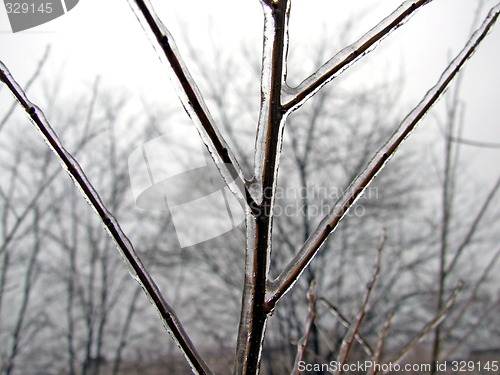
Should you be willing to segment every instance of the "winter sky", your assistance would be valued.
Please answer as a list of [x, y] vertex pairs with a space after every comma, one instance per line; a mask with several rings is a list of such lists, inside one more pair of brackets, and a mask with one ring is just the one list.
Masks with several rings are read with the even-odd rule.
[[[8, 22], [5, 8], [0, 3], [0, 57], [20, 83], [26, 82], [35, 69], [47, 45], [51, 45], [50, 64], [44, 70], [44, 77], [59, 76], [64, 77], [64, 86], [75, 90], [88, 90], [97, 75], [108, 85], [115, 88], [126, 87], [143, 96], [164, 97], [167, 102], [177, 100], [166, 73], [126, 0], [80, 0], [79, 4], [64, 16], [41, 26], [12, 35]], [[478, 0], [435, 0], [417, 13], [410, 21], [386, 39], [368, 58], [369, 64], [361, 64], [349, 76], [355, 82], [365, 82], [375, 77], [400, 74], [402, 68], [405, 76], [403, 97], [409, 108], [433, 85], [451, 57], [461, 49], [470, 34]], [[239, 54], [243, 43], [256, 47], [251, 52], [260, 53], [262, 22], [261, 8], [258, 0], [244, 0], [232, 2], [220, 0], [194, 0], [188, 1], [152, 0], [158, 14], [178, 42], [181, 52], [184, 47], [179, 40], [189, 40], [196, 49], [202, 51], [214, 43]], [[353, 26], [348, 40], [353, 41], [395, 9], [403, 0], [357, 0], [352, 2], [329, 0], [293, 0], [290, 26], [290, 56], [299, 56], [308, 52], [308, 47], [322, 37], [326, 40], [338, 38], [338, 26], [350, 18]], [[500, 143], [500, 129], [498, 122], [500, 115], [500, 76], [498, 65], [500, 54], [500, 23], [488, 37], [467, 67], [463, 93], [467, 103], [465, 138], [481, 141]], [[485, 173], [499, 175], [500, 150], [481, 149], [481, 163]], [[289, 71], [290, 81], [299, 82], [301, 77], [294, 76], [294, 64], [300, 64], [300, 60], [291, 57]], [[480, 20], [496, 1], [484, 1], [485, 5]], [[36, 101], [43, 105], [43, 99], [41, 95]]]

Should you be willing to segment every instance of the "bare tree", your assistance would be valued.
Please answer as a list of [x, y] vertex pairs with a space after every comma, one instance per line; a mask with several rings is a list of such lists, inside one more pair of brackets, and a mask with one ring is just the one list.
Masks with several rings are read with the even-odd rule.
[[[477, 199], [478, 207], [472, 215], [470, 220], [461, 231], [462, 235], [456, 236], [454, 227], [461, 227], [457, 204], [459, 190], [459, 177], [460, 165], [460, 153], [462, 145], [461, 127], [464, 107], [460, 100], [460, 78], [456, 83], [453, 93], [447, 102], [446, 121], [444, 125], [444, 163], [442, 180], [441, 217], [441, 223], [439, 245], [439, 257], [437, 301], [436, 306], [437, 311], [442, 310], [449, 287], [449, 280], [457, 277], [459, 264], [466, 256], [470, 256], [472, 249], [479, 247], [477, 243], [481, 227], [490, 211], [500, 186], [500, 176], [486, 196], [482, 200]], [[432, 350], [431, 362], [433, 366], [432, 374], [437, 372], [436, 365], [441, 358], [443, 335], [443, 329], [450, 337], [453, 326], [439, 326], [435, 328]], [[495, 262], [498, 256], [497, 252], [487, 264], [483, 272], [474, 272], [481, 276], [470, 284], [472, 292], [469, 298], [462, 308], [462, 315], [464, 310], [472, 306], [466, 306], [473, 301], [478, 290], [482, 285]], [[484, 324], [484, 320], [480, 319], [476, 324]], [[493, 225], [491, 220], [489, 225]]]

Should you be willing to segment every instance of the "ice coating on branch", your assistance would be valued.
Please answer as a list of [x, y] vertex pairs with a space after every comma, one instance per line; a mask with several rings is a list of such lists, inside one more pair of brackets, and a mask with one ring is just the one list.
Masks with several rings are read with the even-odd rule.
[[476, 50], [496, 22], [500, 12], [500, 5], [496, 5], [490, 12], [479, 29], [473, 34], [465, 46], [444, 71], [435, 85], [426, 94], [420, 102], [406, 117], [401, 123], [398, 128], [385, 144], [376, 154], [366, 167], [355, 179], [336, 203], [328, 215], [321, 221], [319, 225], [302, 247], [298, 254], [287, 266], [277, 279], [274, 290], [269, 291], [267, 300], [274, 303], [292, 288], [302, 273], [315, 256], [328, 237], [337, 227], [340, 222], [362, 194], [366, 188], [383, 168], [407, 137], [412, 133], [416, 126], [443, 94], [460, 70]]
[[283, 91], [283, 102], [288, 111], [293, 111], [299, 107], [317, 92], [326, 84], [342, 73], [362, 57], [374, 49], [378, 44], [381, 41], [393, 31], [406, 22], [414, 13], [419, 8], [431, 2], [432, 0], [411, 1], [407, 0], [398, 7], [394, 12], [384, 19], [368, 32], [362, 36], [359, 40], [343, 49], [335, 55], [314, 73], [303, 81], [298, 87]]
[[232, 184], [235, 172], [243, 182], [244, 174], [236, 158], [216, 126], [200, 91], [183, 60], [170, 33], [157, 16], [149, 0], [128, 0], [142, 26], [152, 43], [160, 59], [168, 68], [169, 77], [178, 95], [185, 110], [197, 129], [200, 136], [228, 187], [243, 207], [246, 203], [244, 184]]
[[142, 263], [129, 240], [114, 217], [107, 209], [101, 200], [97, 192], [89, 181], [78, 163], [74, 158], [65, 148], [43, 113], [40, 108], [30, 101], [22, 89], [14, 79], [4, 64], [0, 60], [0, 80], [5, 83], [26, 112], [46, 143], [58, 158], [63, 167], [67, 171], [84, 198], [101, 220], [105, 228], [115, 243], [127, 265], [131, 276], [139, 282], [151, 302], [157, 310], [165, 326], [183, 352], [187, 360], [193, 368], [195, 373], [202, 374], [212, 374], [197, 354], [174, 311], [165, 300], [156, 284]]
[[266, 135], [268, 127], [267, 121], [268, 121], [271, 102], [270, 96], [272, 80], [272, 61], [273, 43], [275, 35], [275, 22], [270, 8], [265, 4], [263, 4], [264, 20], [263, 43], [263, 50], [261, 72], [261, 100], [258, 126], [256, 138], [254, 166], [254, 175], [257, 179], [257, 183], [255, 187], [258, 189], [257, 202], [262, 201], [262, 184], [261, 177], [263, 173], [263, 168], [266, 163], [264, 162], [266, 151]]
[[247, 345], [250, 338], [247, 334], [249, 333], [249, 324], [251, 316], [252, 296], [252, 283], [254, 264], [253, 250], [255, 247], [256, 240], [255, 236], [256, 232], [256, 224], [255, 219], [249, 210], [246, 215], [246, 240], [245, 263], [245, 270], [243, 290], [241, 313], [238, 330], [238, 337], [235, 362], [234, 374], [238, 374], [241, 370], [245, 361], [245, 357]]
[[[30, 117], [30, 119], [40, 133], [45, 142], [58, 158], [62, 166], [72, 179], [76, 186], [80, 191], [87, 202], [101, 219], [107, 231], [111, 233], [109, 228], [115, 228], [120, 238], [122, 243], [129, 251], [134, 252], [132, 245], [121, 229], [112, 215], [103, 204], [98, 194], [89, 181], [78, 163], [70, 153], [65, 149], [57, 135], [49, 123], [41, 109], [29, 100], [23, 90], [14, 79], [4, 64], [0, 61], [1, 79], [10, 87], [11, 91]], [[133, 268], [129, 267], [133, 278], [136, 274]], [[112, 236], [116, 243], [116, 238], [112, 235]]]

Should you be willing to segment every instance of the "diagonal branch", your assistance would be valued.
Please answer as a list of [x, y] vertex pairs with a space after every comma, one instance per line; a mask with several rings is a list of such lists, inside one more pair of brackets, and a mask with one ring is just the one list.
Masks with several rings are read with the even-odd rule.
[[394, 315], [394, 310], [392, 310], [389, 315], [382, 329], [382, 332], [380, 333], [376, 351], [372, 357], [372, 360], [375, 365], [373, 366], [369, 375], [378, 375], [378, 370], [376, 365], [380, 365], [382, 354], [384, 348], [385, 340], [389, 332], [392, 322]]
[[[390, 359], [389, 363], [395, 364], [398, 363], [428, 334], [443, 323], [453, 306], [455, 305], [456, 299], [463, 286], [463, 282], [460, 282], [453, 292], [452, 296], [450, 298], [443, 309], [430, 321], [426, 324], [414, 338], [409, 342], [395, 355]], [[384, 374], [389, 371], [388, 369]]]
[[[324, 297], [321, 296], [319, 300], [325, 304], [332, 315], [334, 315], [343, 326], [348, 330], [351, 330], [352, 324], [342, 312], [334, 305]], [[374, 352], [367, 340], [362, 335], [359, 331], [354, 334], [354, 337], [361, 346], [367, 355], [370, 357], [374, 356]]]
[[319, 225], [302, 247], [296, 256], [287, 266], [274, 282], [275, 286], [268, 297], [267, 302], [272, 308], [284, 294], [288, 292], [323, 245], [329, 236], [337, 227], [348, 211], [362, 194], [366, 188], [383, 168], [406, 138], [410, 135], [417, 125], [439, 99], [464, 65], [477, 49], [497, 20], [500, 10], [500, 4], [492, 8], [482, 25], [472, 36], [463, 49], [448, 66], [434, 87], [429, 90], [422, 100], [407, 116], [402, 122], [396, 131], [365, 168], [355, 179], [336, 203], [330, 213], [321, 221]]
[[304, 359], [309, 342], [313, 326], [315, 324], [316, 314], [315, 306], [316, 298], [316, 281], [313, 279], [310, 284], [309, 289], [307, 293], [308, 309], [308, 316], [306, 322], [306, 326], [304, 335], [302, 336], [297, 345], [297, 351], [291, 375], [300, 375], [301, 373], [299, 370], [299, 365]]
[[360, 328], [365, 316], [366, 316], [368, 304], [375, 285], [378, 280], [380, 274], [382, 253], [387, 238], [385, 232], [378, 250], [376, 262], [372, 276], [366, 288], [366, 291], [363, 302], [359, 310], [356, 322], [349, 329], [342, 342], [338, 357], [339, 369], [336, 375], [341, 375], [343, 371], [343, 367], [346, 362], [356, 335], [359, 335]]
[[422, 0], [418, 1], [408, 0], [402, 4], [392, 13], [354, 43], [341, 50], [322, 66], [314, 73], [303, 81], [298, 87], [294, 88], [286, 87], [286, 91], [283, 92], [283, 105], [286, 110], [291, 112], [297, 109], [322, 88], [326, 84], [341, 74], [362, 57], [373, 50], [379, 42], [404, 23], [421, 7], [431, 2], [433, 0]]
[[99, 217], [108, 233], [114, 241], [124, 259], [129, 266], [132, 277], [138, 281], [157, 310], [165, 326], [170, 332], [178, 344], [190, 365], [198, 374], [205, 375], [212, 373], [197, 352], [171, 306], [167, 303], [153, 279], [143, 265], [129, 240], [122, 230], [117, 221], [104, 205], [95, 189], [88, 180], [75, 158], [66, 150], [47, 120], [44, 114], [36, 105], [32, 103], [14, 79], [5, 65], [0, 60], [0, 80], [6, 85], [29, 116], [33, 124], [40, 132], [42, 137], [52, 151], [56, 154], [64, 169], [69, 173], [75, 184], [80, 190], [85, 199]]
[[494, 186], [483, 203], [479, 211], [475, 217], [465, 237], [458, 247], [458, 248], [446, 270], [444, 275], [447, 275], [453, 270], [466, 247], [469, 245], [477, 230], [478, 226], [485, 214], [493, 199], [496, 194], [500, 189], [500, 175]]
[[154, 46], [160, 57], [164, 56], [169, 67], [170, 78], [187, 113], [196, 127], [202, 140], [208, 149], [222, 177], [227, 185], [243, 207], [248, 204], [252, 207], [253, 200], [245, 184], [234, 183], [235, 174], [244, 182], [244, 175], [236, 157], [230, 149], [227, 143], [217, 127], [209, 111], [197, 86], [180, 55], [172, 36], [157, 16], [149, 0], [128, 0], [131, 6], [147, 34], [152, 36]]

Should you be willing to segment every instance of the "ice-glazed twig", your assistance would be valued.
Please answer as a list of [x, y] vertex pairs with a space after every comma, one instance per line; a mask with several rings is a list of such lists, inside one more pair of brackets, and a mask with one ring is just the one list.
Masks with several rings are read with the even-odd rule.
[[308, 306], [308, 315], [306, 323], [305, 333], [300, 339], [297, 345], [297, 351], [296, 356], [294, 361], [294, 365], [291, 374], [294, 375], [300, 375], [299, 366], [300, 362], [304, 360], [304, 356], [306, 352], [307, 346], [308, 346], [313, 325], [315, 324], [316, 313], [315, 309], [316, 295], [316, 281], [312, 280], [309, 287], [307, 294]]
[[407, 116], [401, 123], [396, 131], [389, 139], [360, 174], [354, 180], [336, 203], [328, 215], [322, 220], [317, 228], [301, 248], [296, 256], [273, 283], [274, 287], [269, 293], [267, 303], [272, 307], [294, 284], [325, 242], [328, 237], [338, 226], [340, 222], [368, 186], [382, 169], [404, 141], [410, 135], [417, 125], [439, 99], [464, 65], [473, 54], [496, 22], [500, 11], [500, 4], [491, 9], [481, 26], [471, 37], [463, 49], [447, 67], [434, 87], [428, 91], [421, 101]]
[[350, 327], [342, 342], [338, 357], [339, 368], [337, 375], [342, 374], [344, 365], [346, 362], [356, 335], [360, 330], [361, 325], [366, 315], [369, 301], [374, 288], [380, 274], [381, 268], [382, 251], [383, 251], [386, 241], [386, 234], [384, 233], [381, 243], [378, 249], [376, 262], [372, 276], [366, 287], [366, 291], [363, 302], [359, 310], [355, 324]]
[[235, 174], [244, 182], [244, 175], [236, 157], [230, 149], [227, 143], [217, 127], [209, 111], [197, 86], [185, 64], [177, 48], [173, 37], [157, 16], [149, 0], [129, 0], [130, 4], [146, 33], [151, 37], [153, 45], [158, 52], [161, 60], [166, 62], [169, 68], [169, 75], [184, 108], [196, 127], [202, 140], [208, 149], [218, 169], [227, 185], [243, 207], [247, 205], [253, 208], [253, 201], [246, 183], [234, 183]]
[[342, 73], [363, 56], [375, 48], [379, 42], [409, 19], [418, 9], [432, 1], [433, 0], [422, 0], [418, 1], [408, 0], [403, 3], [393, 12], [360, 38], [359, 40], [341, 50], [315, 72], [295, 88], [286, 87], [283, 93], [283, 98], [282, 102], [284, 107], [287, 111], [294, 111], [317, 92], [326, 84]]
[[[352, 326], [351, 322], [345, 317], [345, 315], [340, 312], [338, 308], [329, 301], [323, 297], [320, 297], [318, 300], [327, 306], [329, 312], [336, 317], [339, 322], [346, 328], [349, 330]], [[368, 342], [359, 331], [355, 333], [354, 337], [361, 346], [365, 352], [369, 357], [373, 357], [373, 350]]]
[[484, 217], [486, 212], [493, 201], [493, 199], [500, 189], [500, 175], [495, 184], [484, 201], [480, 209], [475, 217], [466, 235], [463, 240], [458, 247], [450, 263], [447, 267], [445, 273], [447, 275], [452, 272], [465, 249], [469, 245], [477, 230], [480, 222]]
[[[426, 335], [442, 324], [455, 304], [458, 295], [463, 287], [463, 283], [461, 281], [455, 289], [452, 294], [450, 298], [443, 309], [429, 322], [425, 325], [413, 339], [409, 342], [395, 355], [390, 359], [389, 363], [394, 364], [398, 363], [408, 355], [412, 349], [422, 341]], [[384, 374], [390, 371], [391, 366], [382, 366], [388, 370]]]
[[128, 266], [131, 274], [140, 284], [160, 315], [165, 326], [175, 339], [189, 363], [197, 374], [204, 375], [212, 374], [197, 352], [171, 306], [167, 303], [153, 279], [143, 265], [129, 240], [113, 216], [104, 205], [96, 191], [85, 175], [79, 164], [65, 148], [52, 128], [41, 109], [31, 102], [12, 76], [6, 66], [0, 60], [0, 79], [8, 88], [29, 116], [33, 124], [38, 130], [46, 143], [56, 155], [64, 168], [72, 178], [86, 200], [99, 217], [107, 231], [115, 243]]

